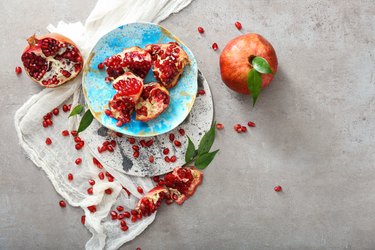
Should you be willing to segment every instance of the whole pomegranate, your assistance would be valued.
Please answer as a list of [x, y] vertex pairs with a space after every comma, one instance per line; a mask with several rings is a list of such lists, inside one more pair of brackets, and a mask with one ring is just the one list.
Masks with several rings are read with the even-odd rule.
[[[231, 89], [242, 94], [253, 95], [249, 81], [252, 81], [249, 73], [252, 69], [257, 70], [256, 77], [260, 76], [261, 82], [259, 78], [259, 86], [252, 91], [260, 91], [261, 88], [265, 88], [272, 80], [277, 71], [278, 63], [276, 54], [274, 49], [270, 43], [265, 38], [258, 34], [250, 33], [237, 37], [229, 42], [222, 51], [220, 57], [220, 68], [222, 80]], [[262, 69], [267, 68], [268, 66], [268, 71], [262, 71]]]
[[25, 70], [30, 77], [36, 82], [45, 87], [51, 88], [52, 87], [56, 87], [76, 77], [82, 69], [83, 65], [83, 61], [82, 56], [76, 45], [69, 39], [59, 34], [52, 33], [44, 36], [38, 37], [34, 35], [27, 39], [29, 44], [25, 49], [21, 57]]

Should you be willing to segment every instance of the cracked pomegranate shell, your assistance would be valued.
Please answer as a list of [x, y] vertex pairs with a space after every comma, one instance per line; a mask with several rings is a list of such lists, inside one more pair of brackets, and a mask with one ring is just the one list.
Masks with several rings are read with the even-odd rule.
[[160, 115], [160, 114], [166, 110], [170, 102], [170, 98], [168, 90], [160, 84], [155, 82], [153, 82], [145, 85], [141, 96], [138, 103], [137, 103], [135, 108], [136, 110], [136, 119], [145, 122], [154, 119]]
[[177, 85], [179, 78], [183, 72], [186, 64], [190, 62], [187, 54], [178, 43], [174, 42], [170, 42], [166, 44], [155, 44], [147, 45], [145, 49], [151, 54], [152, 60], [152, 67], [153, 73], [157, 81], [161, 83], [165, 88], [169, 89]]
[[162, 201], [168, 197], [169, 193], [168, 189], [165, 189], [167, 188], [160, 186], [158, 186], [152, 189], [140, 199], [137, 205], [136, 210], [144, 216], [149, 216], [156, 211], [161, 204]]
[[34, 35], [27, 39], [29, 45], [25, 48], [21, 58], [25, 71], [31, 78], [33, 80], [44, 87], [50, 88], [59, 86], [73, 79], [81, 72], [83, 65], [83, 58], [77, 46], [69, 39], [59, 34], [53, 33], [44, 36], [38, 37]]
[[106, 71], [110, 80], [113, 80], [122, 75], [126, 72], [131, 72], [144, 79], [151, 68], [151, 55], [146, 51], [140, 47], [134, 46], [135, 47], [126, 48], [121, 52], [108, 58], [104, 60], [104, 64], [106, 67]]

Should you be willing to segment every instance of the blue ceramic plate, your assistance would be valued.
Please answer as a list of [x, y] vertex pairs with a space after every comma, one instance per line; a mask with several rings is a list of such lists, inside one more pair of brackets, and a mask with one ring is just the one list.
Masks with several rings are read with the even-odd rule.
[[[197, 64], [193, 53], [176, 37], [163, 27], [149, 23], [133, 23], [119, 27], [105, 35], [99, 40], [91, 52], [85, 66], [83, 76], [83, 92], [86, 98], [86, 101], [95, 118], [106, 127], [120, 133], [132, 136], [144, 137], [153, 136], [169, 132], [183, 122], [191, 110], [195, 100], [197, 91]], [[143, 48], [148, 44], [167, 43], [171, 41], [175, 41], [179, 43], [188, 55], [191, 63], [185, 67], [184, 71], [178, 82], [177, 86], [169, 90], [171, 99], [169, 107], [160, 116], [153, 120], [146, 122], [136, 121], [134, 113], [131, 122], [120, 127], [116, 127], [116, 119], [108, 117], [103, 111], [108, 108], [108, 102], [113, 96], [116, 93], [111, 84], [105, 82], [106, 73], [105, 70], [98, 70], [97, 65], [109, 57], [120, 52], [125, 48], [135, 46]], [[145, 78], [145, 83], [149, 82], [156, 81], [151, 70]]]

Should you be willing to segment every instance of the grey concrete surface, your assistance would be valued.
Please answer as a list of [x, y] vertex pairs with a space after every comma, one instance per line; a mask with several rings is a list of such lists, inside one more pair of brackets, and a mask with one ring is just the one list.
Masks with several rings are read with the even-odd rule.
[[[218, 134], [215, 146], [222, 150], [214, 162], [206, 171], [204, 182], [195, 195], [181, 207], [171, 206], [162, 208], [155, 221], [142, 235], [122, 247], [122, 249], [227, 249], [375, 249], [375, 165], [375, 74], [375, 1], [358, 1], [240, 0], [236, 1], [216, 0], [196, 0], [182, 12], [162, 23], [188, 44], [195, 54], [200, 68], [210, 83], [214, 97], [217, 120], [227, 127]], [[1, 65], [0, 70], [1, 142], [0, 173], [0, 249], [82, 249], [91, 235], [80, 223], [81, 210], [74, 208], [60, 209], [57, 204], [60, 199], [45, 174], [30, 162], [18, 144], [13, 122], [14, 113], [30, 96], [41, 90], [24, 75], [17, 77], [13, 68], [20, 64], [20, 57], [27, 36], [35, 32], [44, 33], [47, 23], [56, 24], [58, 20], [73, 21], [85, 20], [95, 2], [87, 0], [75, 1], [10, 1], [0, 0]], [[224, 86], [220, 79], [218, 60], [220, 51], [214, 52], [209, 48], [212, 42], [216, 41], [221, 49], [232, 38], [241, 34], [232, 24], [239, 19], [244, 27], [243, 32], [256, 32], [265, 36], [275, 47], [279, 60], [279, 71], [272, 85], [263, 92], [254, 110], [248, 97], [237, 95]], [[233, 132], [232, 127], [235, 122], [255, 121], [258, 126], [242, 136]], [[203, 25], [207, 32], [202, 36], [195, 31], [198, 25]], [[285, 192], [275, 194], [273, 187], [279, 183]]]

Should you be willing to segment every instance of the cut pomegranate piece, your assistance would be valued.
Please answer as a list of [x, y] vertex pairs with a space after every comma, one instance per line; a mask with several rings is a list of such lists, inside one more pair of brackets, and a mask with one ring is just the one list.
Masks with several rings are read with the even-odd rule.
[[126, 72], [130, 71], [142, 78], [146, 76], [151, 67], [151, 55], [146, 51], [139, 47], [135, 46], [136, 47], [126, 48], [121, 52], [106, 59], [105, 59], [104, 63], [107, 68], [106, 70], [108, 75], [108, 80], [113, 80], [122, 75]]
[[170, 102], [170, 98], [168, 90], [158, 83], [153, 82], [146, 85], [145, 86], [141, 96], [140, 101], [136, 105], [136, 119], [141, 121], [146, 122], [159, 116], [162, 112], [166, 110]]
[[203, 174], [202, 172], [198, 170], [193, 167], [181, 168], [183, 167], [178, 167], [173, 170], [173, 172], [166, 175], [164, 179], [165, 185], [168, 189], [170, 191], [171, 197], [177, 204], [181, 205], [188, 198], [193, 195], [198, 185], [202, 182]]
[[83, 65], [83, 61], [82, 56], [76, 45], [69, 39], [59, 34], [52, 33], [38, 38], [34, 35], [27, 40], [29, 44], [24, 51], [21, 58], [26, 72], [34, 81], [45, 87], [56, 87], [76, 77], [82, 69]]
[[[157, 210], [157, 209], [161, 204], [163, 199], [167, 198], [169, 194], [169, 192], [165, 187], [157, 186], [149, 191], [146, 195], [144, 195], [142, 199], [140, 199], [136, 208], [137, 211], [144, 216], [149, 216]], [[132, 211], [132, 214], [135, 215], [135, 212]]]
[[188, 56], [186, 53], [176, 42], [170, 42], [166, 44], [152, 44], [146, 46], [146, 50], [151, 54], [152, 60], [152, 66], [154, 75], [157, 81], [159, 82], [168, 89], [174, 87], [178, 82], [180, 76], [183, 72], [185, 65], [190, 62]]

